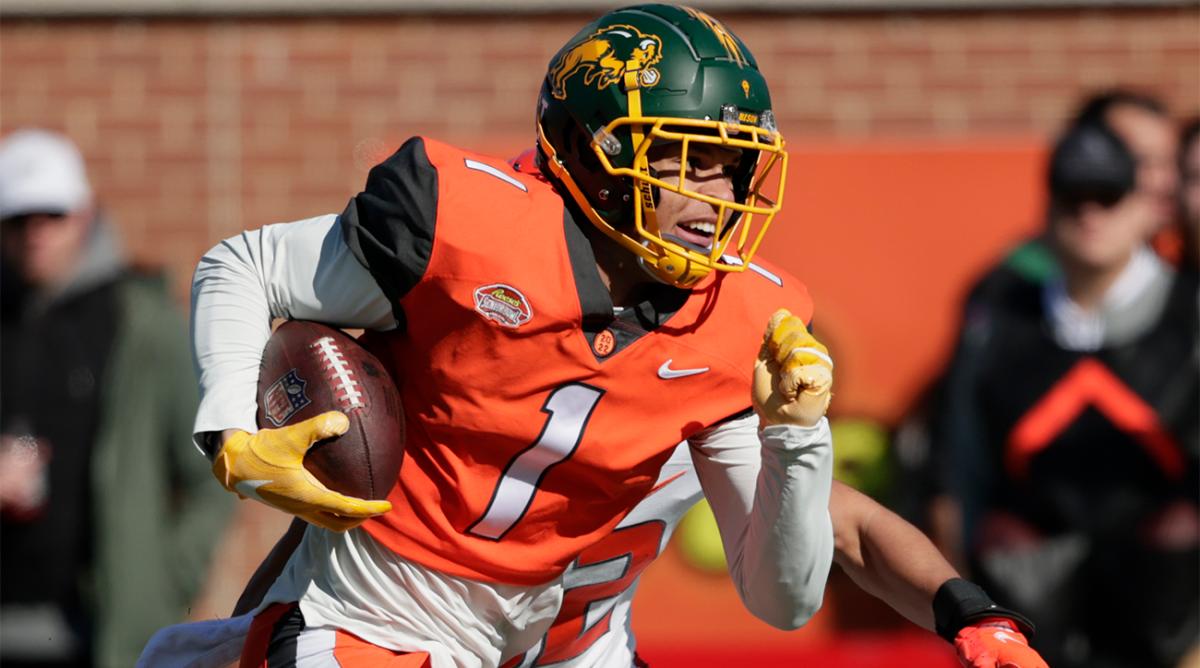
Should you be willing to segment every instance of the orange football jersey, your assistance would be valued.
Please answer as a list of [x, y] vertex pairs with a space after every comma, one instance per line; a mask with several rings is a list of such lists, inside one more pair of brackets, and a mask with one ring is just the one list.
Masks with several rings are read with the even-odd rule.
[[504, 161], [472, 154], [430, 140], [414, 139], [375, 171], [344, 217], [350, 244], [396, 304], [405, 326], [391, 333], [372, 333], [370, 346], [396, 368], [408, 425], [406, 457], [390, 497], [394, 510], [363, 525], [370, 534], [403, 557], [460, 577], [514, 584], [539, 584], [558, 576], [573, 558], [605, 535], [652, 489], [661, 467], [677, 444], [698, 431], [749, 409], [752, 370], [770, 314], [782, 306], [808, 321], [813, 310], [804, 286], [776, 269], [754, 264], [746, 272], [712, 276], [691, 292], [655, 285], [647, 302], [615, 315], [585, 237], [552, 187], [536, 176], [513, 171]]

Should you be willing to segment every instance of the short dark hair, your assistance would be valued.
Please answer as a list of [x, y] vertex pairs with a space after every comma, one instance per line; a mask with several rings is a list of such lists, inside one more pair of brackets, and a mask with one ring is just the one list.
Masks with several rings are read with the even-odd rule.
[[1125, 88], [1114, 88], [1095, 93], [1085, 98], [1075, 115], [1071, 125], [1104, 123], [1109, 113], [1113, 108], [1121, 106], [1131, 106], [1162, 117], [1168, 117], [1168, 111], [1166, 105], [1158, 98], [1149, 94]]

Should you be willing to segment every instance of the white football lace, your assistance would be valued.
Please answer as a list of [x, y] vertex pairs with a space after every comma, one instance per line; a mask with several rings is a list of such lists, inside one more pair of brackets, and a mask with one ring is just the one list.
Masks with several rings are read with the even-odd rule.
[[364, 398], [358, 382], [353, 378], [353, 372], [349, 367], [342, 352], [331, 337], [322, 337], [313, 344], [318, 350], [322, 357], [323, 367], [327, 372], [329, 381], [335, 386], [335, 396], [344, 409], [360, 408], [365, 406]]

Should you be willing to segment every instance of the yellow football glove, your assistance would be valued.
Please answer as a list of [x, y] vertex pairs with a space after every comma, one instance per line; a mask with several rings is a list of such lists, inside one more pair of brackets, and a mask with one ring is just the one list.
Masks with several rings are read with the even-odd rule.
[[771, 317], [764, 335], [764, 342], [755, 366], [752, 396], [754, 407], [763, 425], [778, 424], [815, 425], [825, 413], [831, 400], [832, 375], [833, 364], [826, 347], [815, 339], [801, 319], [791, 315], [786, 309], [780, 309]]
[[304, 454], [316, 441], [341, 435], [347, 431], [350, 422], [342, 412], [330, 411], [296, 424], [277, 429], [265, 429], [253, 434], [238, 430], [226, 438], [214, 461], [213, 472], [222, 485], [242, 498], [251, 497], [324, 528], [341, 532], [356, 527], [370, 517], [388, 512], [392, 507], [388, 501], [358, 499], [332, 491], [315, 478], [303, 465]]

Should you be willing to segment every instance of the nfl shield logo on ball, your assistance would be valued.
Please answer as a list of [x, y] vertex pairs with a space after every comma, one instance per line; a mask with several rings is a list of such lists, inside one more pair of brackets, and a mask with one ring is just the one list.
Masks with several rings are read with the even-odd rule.
[[510, 286], [502, 284], [492, 284], [477, 288], [474, 292], [474, 298], [475, 310], [486, 318], [503, 326], [511, 328], [516, 328], [529, 321], [532, 316], [532, 311], [528, 301], [521, 292]]
[[311, 402], [305, 393], [306, 381], [298, 376], [297, 369], [291, 369], [268, 388], [264, 396], [266, 417], [278, 428], [284, 424], [294, 415]]

